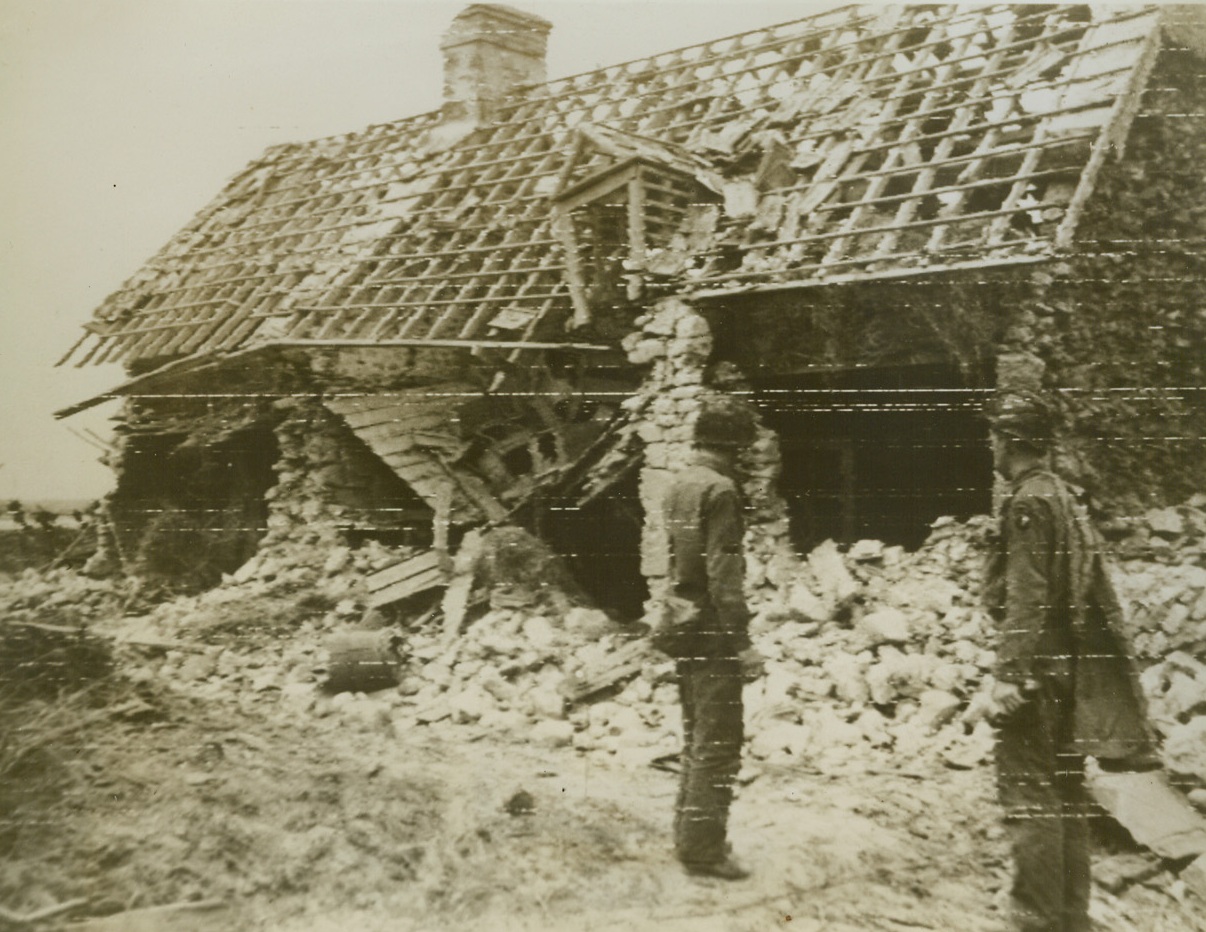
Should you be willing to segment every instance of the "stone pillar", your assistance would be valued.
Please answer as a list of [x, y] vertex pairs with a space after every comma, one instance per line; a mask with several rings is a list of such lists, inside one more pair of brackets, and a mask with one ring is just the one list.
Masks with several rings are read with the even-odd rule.
[[344, 510], [332, 501], [330, 479], [332, 472], [339, 469], [342, 441], [337, 420], [314, 399], [290, 397], [277, 401], [276, 407], [286, 413], [275, 432], [280, 452], [275, 467], [277, 483], [264, 494], [268, 505], [267, 532], [260, 542], [256, 555], [235, 574], [236, 581], [257, 579], [291, 583], [298, 586], [311, 585], [321, 576], [329, 556], [345, 548], [340, 526]]
[[[710, 377], [708, 366], [714, 343], [708, 323], [689, 303], [677, 298], [664, 298], [636, 322], [640, 328], [622, 342], [630, 363], [651, 366], [641, 390], [624, 404], [627, 410], [641, 421], [637, 432], [645, 446], [645, 460], [640, 479], [640, 499], [646, 518], [642, 534], [641, 569], [647, 579], [651, 598], [655, 599], [665, 591], [668, 556], [666, 532], [661, 520], [664, 492], [674, 472], [688, 464], [695, 453], [692, 441], [694, 420], [704, 399], [726, 393], [740, 395], [749, 390], [730, 373], [723, 386]], [[773, 489], [779, 470], [778, 438], [760, 425], [758, 438], [743, 457], [744, 490], [749, 503], [747, 541], [747, 588], [753, 590], [771, 581], [766, 570], [772, 556], [787, 546], [786, 506]]]

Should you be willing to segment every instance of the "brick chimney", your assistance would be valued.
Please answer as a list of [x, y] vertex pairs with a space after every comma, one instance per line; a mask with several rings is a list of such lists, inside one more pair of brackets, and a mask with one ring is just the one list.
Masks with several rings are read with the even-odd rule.
[[446, 121], [478, 124], [490, 121], [499, 104], [519, 85], [542, 83], [547, 79], [545, 59], [548, 34], [553, 25], [543, 18], [500, 4], [474, 3], [458, 14], [445, 34], [441, 46], [445, 62], [444, 115]]

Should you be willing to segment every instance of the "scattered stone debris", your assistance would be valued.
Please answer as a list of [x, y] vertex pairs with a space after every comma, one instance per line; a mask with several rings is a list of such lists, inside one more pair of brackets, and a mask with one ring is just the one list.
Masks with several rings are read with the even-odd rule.
[[[32, 622], [51, 609], [74, 612], [114, 647], [124, 674], [136, 682], [166, 681], [197, 699], [234, 697], [249, 714], [267, 702], [407, 743], [434, 723], [466, 729], [466, 739], [485, 733], [513, 736], [535, 747], [566, 748], [641, 769], [678, 751], [679, 714], [672, 661], [649, 649], [639, 625], [619, 623], [558, 586], [515, 586], [513, 563], [547, 566], [542, 548], [517, 546], [529, 538], [509, 530], [495, 537], [519, 548], [477, 561], [460, 633], [447, 631], [436, 602], [411, 614], [386, 611], [367, 627], [365, 613], [371, 600], [362, 577], [398, 557], [377, 542], [311, 563], [308, 553], [262, 560], [256, 573], [230, 577], [214, 590], [121, 615], [130, 594], [111, 581], [90, 580], [62, 570], [16, 577], [3, 596], [10, 616]], [[798, 559], [772, 543], [751, 547], [749, 600], [756, 613], [751, 635], [768, 660], [766, 677], [746, 690], [749, 744], [743, 781], [788, 770], [837, 776], [859, 772], [923, 773], [984, 767], [992, 754], [993, 730], [961, 716], [993, 667], [991, 623], [979, 605], [981, 561], [990, 520], [936, 521], [928, 540], [915, 553], [865, 540], [846, 548], [829, 541]], [[1129, 617], [1155, 726], [1162, 737], [1169, 793], [1190, 815], [1206, 793], [1200, 738], [1206, 723], [1206, 577], [1200, 565], [1206, 518], [1198, 502], [1175, 509], [1182, 522], [1172, 551], [1137, 545], [1153, 533], [1143, 519], [1113, 530], [1116, 581]], [[391, 653], [387, 688], [329, 693], [331, 638], [351, 639]], [[1119, 862], [1100, 867], [1102, 888], [1123, 891], [1142, 880], [1147, 869]], [[1193, 882], [1183, 846], [1171, 855], [1140, 829], [1135, 838]], [[1130, 829], [1132, 819], [1120, 809], [1115, 817]]]

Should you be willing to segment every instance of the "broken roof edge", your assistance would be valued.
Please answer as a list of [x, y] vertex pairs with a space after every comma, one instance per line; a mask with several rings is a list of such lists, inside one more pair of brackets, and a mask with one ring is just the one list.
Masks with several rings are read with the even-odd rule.
[[817, 279], [755, 284], [719, 289], [684, 290], [679, 293], [684, 300], [706, 300], [763, 293], [817, 288], [833, 285], [862, 284], [895, 279], [947, 274], [957, 272], [1035, 265], [1059, 261], [1066, 256], [1052, 252], [1040, 254], [980, 260], [969, 262], [906, 268], [889, 269], [878, 272], [856, 273]]
[[105, 402], [130, 395], [136, 390], [152, 386], [156, 383], [199, 371], [266, 350], [270, 344], [261, 344], [218, 355], [211, 352], [174, 360], [141, 375], [132, 378], [108, 390], [53, 412], [54, 418], [61, 420]]
[[1152, 9], [1153, 24], [1143, 42], [1143, 47], [1130, 74], [1126, 88], [1119, 94], [1100, 133], [1094, 141], [1090, 156], [1081, 173], [1077, 186], [1053, 239], [1054, 248], [1060, 251], [1070, 249], [1074, 241], [1080, 218], [1096, 187], [1096, 183], [1107, 158], [1112, 154], [1119, 160], [1123, 157], [1127, 136], [1140, 107], [1150, 76], [1161, 51], [1164, 32], [1164, 15], [1157, 9]]
[[[163, 262], [172, 260], [182, 241], [199, 231], [218, 214], [240, 199], [239, 188], [258, 172], [266, 170], [278, 171], [291, 169], [293, 163], [320, 155], [323, 147], [368, 137], [387, 128], [403, 128], [412, 123], [419, 129], [436, 127], [442, 122], [441, 111], [437, 108], [394, 120], [370, 124], [359, 129], [301, 140], [270, 143], [229, 175], [217, 193], [195, 210], [186, 224], [179, 229], [157, 250], [92, 308], [91, 317], [81, 325], [85, 330], [101, 321], [108, 322], [103, 313], [119, 304], [119, 299], [127, 299], [141, 288], [151, 286], [161, 275], [171, 274], [171, 270], [162, 267]], [[58, 367], [66, 364], [77, 352], [87, 336], [87, 332], [54, 365]], [[433, 155], [450, 147], [444, 144], [435, 148]], [[76, 365], [83, 365], [92, 359], [92, 353]], [[102, 344], [98, 344], [92, 351], [99, 350]]]
[[434, 340], [421, 338], [408, 340], [361, 340], [283, 339], [264, 342], [220, 354], [209, 352], [174, 360], [101, 393], [54, 412], [53, 417], [61, 420], [105, 402], [130, 395], [139, 389], [145, 389], [157, 382], [165, 382], [251, 355], [272, 350], [305, 349], [366, 349], [431, 348], [450, 349], [461, 348], [469, 350], [486, 349], [593, 352], [612, 352], [616, 348], [600, 344], [570, 342], [560, 343], [541, 343], [488, 340]]

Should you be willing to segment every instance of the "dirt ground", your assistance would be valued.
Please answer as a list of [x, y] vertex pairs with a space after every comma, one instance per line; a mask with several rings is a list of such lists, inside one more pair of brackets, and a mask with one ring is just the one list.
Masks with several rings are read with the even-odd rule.
[[[341, 930], [742, 930], [1000, 930], [999, 903], [1007, 867], [988, 767], [961, 769], [913, 761], [833, 768], [748, 761], [732, 816], [732, 845], [754, 875], [742, 883], [688, 878], [671, 856], [670, 828], [676, 773], [653, 765], [658, 752], [622, 755], [539, 745], [474, 724], [435, 723], [401, 729], [379, 714], [349, 715], [335, 699], [228, 677], [223, 688], [153, 672], [155, 649], [124, 649], [105, 696], [76, 702], [56, 740], [33, 749], [4, 780], [5, 838], [0, 843], [0, 906], [22, 916], [78, 899], [76, 909], [36, 924], [0, 923], [0, 928], [83, 929], [89, 932], [251, 930], [318, 932]], [[1098, 888], [1093, 909], [1100, 929], [1171, 930], [1206, 928], [1159, 876], [1117, 898]], [[270, 675], [275, 641], [306, 635], [267, 628], [240, 637], [236, 649], [251, 668]], [[111, 634], [138, 619], [105, 619]]]

